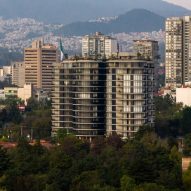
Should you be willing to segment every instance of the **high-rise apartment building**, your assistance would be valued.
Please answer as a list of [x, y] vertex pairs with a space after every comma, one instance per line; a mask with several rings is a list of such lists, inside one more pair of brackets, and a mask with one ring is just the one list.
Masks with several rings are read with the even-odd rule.
[[90, 138], [90, 139], [99, 135], [104, 135], [105, 131], [105, 70], [105, 63], [101, 61], [93, 60], [67, 60], [65, 61], [54, 65], [54, 76], [52, 98], [52, 129], [53, 135], [59, 129], [65, 128], [69, 132], [73, 132], [77, 137], [84, 138]]
[[116, 53], [118, 50], [117, 45], [117, 40], [116, 39], [109, 36], [106, 36], [98, 32], [94, 35], [88, 35], [83, 37], [82, 40], [82, 56], [85, 57], [96, 57], [101, 58], [105, 57], [108, 58], [112, 56], [112, 53]]
[[79, 60], [66, 60], [61, 63], [54, 64], [54, 74], [52, 98], [52, 129], [53, 135], [59, 129], [65, 128], [68, 132], [72, 132], [81, 138], [92, 138], [96, 136], [115, 133], [119, 134], [122, 138], [133, 137], [140, 127], [144, 125], [154, 125], [154, 119], [153, 95], [154, 89], [154, 65], [153, 61], [142, 60], [128, 55], [124, 55], [117, 54], [116, 58], [109, 59], [105, 61], [92, 59], [90, 60], [83, 59]]
[[16, 62], [12, 63], [11, 67], [12, 83], [13, 84], [19, 87], [24, 87], [25, 81], [25, 67], [24, 62]]
[[159, 61], [160, 58], [159, 53], [159, 46], [158, 41], [150, 40], [134, 40], [134, 50], [138, 57], [139, 56], [140, 58], [144, 57], [142, 58], [153, 61], [155, 65], [155, 72], [154, 70], [155, 78], [155, 90], [156, 92], [159, 84], [157, 81], [157, 80], [159, 77], [159, 76], [158, 72], [160, 68]]
[[134, 40], [134, 49], [137, 54], [144, 57], [145, 59], [152, 60], [156, 63], [158, 63], [159, 57], [159, 48], [158, 41], [150, 40]]
[[183, 17], [176, 17], [168, 18], [166, 21], [166, 53], [165, 57], [166, 61], [165, 60], [166, 66], [166, 86], [171, 87], [175, 87], [183, 85], [191, 84], [191, 16], [185, 16]]
[[44, 44], [42, 40], [37, 40], [33, 42], [32, 41], [32, 46], [24, 49], [24, 53], [25, 73], [25, 83], [30, 83], [32, 84], [34, 88], [42, 89], [46, 91], [51, 91], [51, 89], [53, 74], [52, 75], [53, 63], [54, 63], [58, 61], [58, 54], [57, 47], [53, 45], [49, 44]]
[[111, 134], [115, 132], [124, 138], [133, 137], [140, 127], [144, 125], [154, 126], [154, 96], [154, 62], [152, 61], [139, 60], [139, 59], [126, 56], [120, 56], [120, 59], [113, 59], [107, 61], [107, 68], [106, 91], [106, 129], [107, 135]]

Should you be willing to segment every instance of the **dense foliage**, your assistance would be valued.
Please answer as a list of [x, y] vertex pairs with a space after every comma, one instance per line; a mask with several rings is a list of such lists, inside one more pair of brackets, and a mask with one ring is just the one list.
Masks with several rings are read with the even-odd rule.
[[[178, 151], [177, 137], [181, 136], [184, 137], [184, 147], [183, 154], [187, 156], [191, 156], [191, 107], [184, 107], [180, 104], [176, 104], [170, 96], [156, 98], [156, 125], [154, 129], [147, 127], [142, 127], [133, 140], [122, 141], [120, 137], [114, 135], [107, 138], [101, 138], [95, 139], [90, 145], [88, 142], [80, 140], [71, 135], [67, 135], [66, 131], [59, 131], [56, 139], [52, 140], [54, 144], [51, 149], [47, 149], [41, 146], [38, 141], [33, 147], [24, 138], [20, 138], [16, 147], [7, 151], [0, 147], [0, 190], [9, 191], [78, 191], [163, 191], [190, 191], [191, 169], [183, 173], [182, 179], [181, 155]], [[22, 103], [18, 100], [4, 100], [0, 103], [6, 107], [0, 111], [0, 119], [3, 130], [3, 136], [9, 137], [9, 141], [14, 141], [23, 136], [26, 138], [28, 134], [37, 140], [40, 139], [50, 137], [51, 123], [50, 110], [51, 106], [50, 101], [46, 100], [39, 102], [33, 99], [29, 100], [28, 105], [24, 114], [18, 109], [17, 105]]]
[[19, 105], [23, 104], [21, 100], [17, 99], [9, 99], [0, 102], [0, 105], [4, 105], [4, 107], [0, 112], [0, 127], [2, 132], [2, 136], [11, 138], [10, 139], [10, 141], [15, 141], [17, 140], [19, 136], [30, 136], [30, 138], [39, 139], [49, 138], [51, 134], [51, 102], [48, 100], [44, 100], [39, 102], [32, 98], [28, 100], [28, 104], [26, 108], [23, 112], [19, 110]]
[[156, 97], [155, 101], [156, 109], [156, 132], [162, 137], [172, 137], [176, 138], [180, 136], [184, 137], [185, 136], [190, 133], [191, 133], [191, 107], [183, 107], [182, 103], [178, 104], [177, 104], [171, 96], [168, 95], [164, 97]]
[[17, 147], [6, 152], [1, 147], [0, 152], [1, 169], [0, 167], [0, 186], [7, 191], [68, 191], [132, 191], [177, 191], [183, 189], [181, 171], [181, 157], [176, 147], [171, 147], [165, 140], [161, 140], [151, 129], [146, 128], [147, 130], [142, 131], [135, 139], [124, 142], [116, 135], [111, 136], [105, 139], [101, 138], [95, 139], [91, 145], [84, 141], [79, 140], [71, 135], [67, 135], [61, 131], [60, 135], [57, 139], [57, 144], [48, 150], [43, 147], [38, 143], [33, 146], [29, 145], [27, 141], [23, 139], [19, 140]]

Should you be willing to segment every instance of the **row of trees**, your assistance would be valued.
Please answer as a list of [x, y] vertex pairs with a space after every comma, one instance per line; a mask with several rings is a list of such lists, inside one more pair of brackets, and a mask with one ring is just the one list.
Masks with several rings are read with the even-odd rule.
[[185, 156], [191, 156], [191, 107], [183, 107], [182, 103], [178, 104], [175, 101], [171, 96], [168, 95], [164, 97], [157, 97], [155, 98], [156, 112], [156, 120], [155, 129], [157, 134], [162, 138], [171, 138], [171, 140], [175, 142], [175, 139], [180, 138], [184, 139], [184, 149], [183, 151]]
[[4, 105], [4, 107], [0, 112], [0, 127], [2, 132], [2, 136], [5, 137], [9, 137], [9, 140], [13, 141], [17, 140], [19, 136], [25, 136], [30, 135], [30, 137], [36, 139], [49, 138], [51, 134], [51, 102], [48, 100], [44, 100], [39, 102], [32, 98], [28, 100], [28, 104], [25, 111], [23, 112], [20, 111], [18, 106], [22, 104], [23, 104], [21, 100], [11, 98], [13, 99], [8, 99], [0, 102], [1, 105]]
[[[41, 139], [50, 138], [51, 132], [51, 102], [47, 100], [42, 101], [38, 103], [35, 99], [31, 99], [28, 101], [28, 105], [24, 114], [20, 112], [17, 106], [19, 104], [21, 104], [21, 101], [16, 99], [5, 100], [4, 104], [7, 106], [0, 112], [0, 127], [5, 127], [3, 131], [3, 135], [10, 138], [10, 140], [15, 141], [21, 135], [30, 136], [30, 138]], [[155, 130], [158, 135], [162, 138], [166, 138], [170, 137], [173, 144], [178, 137], [183, 137], [185, 146], [184, 149], [184, 154], [190, 156], [191, 156], [191, 111], [191, 107], [185, 107], [183, 108], [182, 104], [176, 104], [173, 98], [168, 95], [164, 97], [155, 97], [156, 113], [156, 119]]]
[[175, 147], [168, 143], [168, 140], [161, 140], [153, 130], [147, 127], [142, 129], [137, 135], [135, 139], [124, 142], [116, 134], [107, 138], [101, 138], [95, 139], [91, 145], [87, 142], [79, 140], [71, 135], [66, 135], [65, 132], [60, 132], [56, 140], [58, 144], [55, 145], [49, 150], [41, 146], [38, 142], [33, 146], [29, 145], [26, 140], [20, 139], [16, 147], [7, 151], [0, 147], [0, 187], [7, 191], [77, 191], [171, 191], [188, 190], [186, 181], [188, 176], [185, 175], [185, 181], [182, 181], [181, 160], [181, 156]]

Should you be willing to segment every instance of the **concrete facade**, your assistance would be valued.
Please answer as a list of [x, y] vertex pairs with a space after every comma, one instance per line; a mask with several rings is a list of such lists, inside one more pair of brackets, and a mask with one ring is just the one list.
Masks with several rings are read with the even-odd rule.
[[32, 41], [32, 46], [24, 49], [24, 53], [25, 73], [25, 83], [31, 83], [34, 87], [35, 88], [42, 89], [46, 91], [51, 91], [52, 81], [53, 76], [52, 75], [52, 70], [53, 66], [52, 66], [54, 62], [58, 62], [58, 52], [57, 48], [53, 45], [49, 44], [44, 44], [42, 40], [37, 40], [33, 42]]
[[191, 88], [176, 88], [176, 103], [183, 103], [184, 106], [191, 106]]

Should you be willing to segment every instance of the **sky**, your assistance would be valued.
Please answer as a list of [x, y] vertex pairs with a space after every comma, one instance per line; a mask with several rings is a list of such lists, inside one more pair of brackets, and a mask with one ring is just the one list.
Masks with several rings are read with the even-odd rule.
[[189, 9], [191, 9], [191, 0], [165, 0], [165, 1], [179, 5]]

